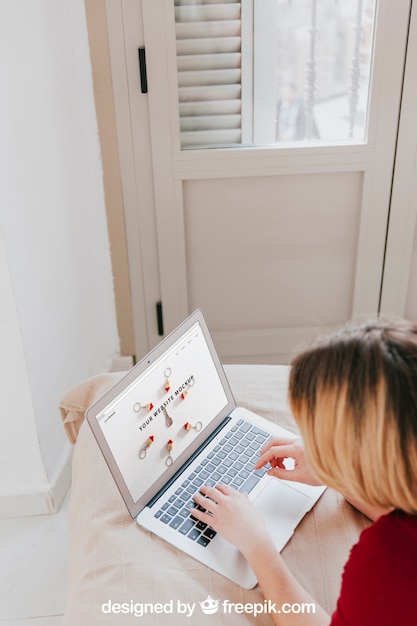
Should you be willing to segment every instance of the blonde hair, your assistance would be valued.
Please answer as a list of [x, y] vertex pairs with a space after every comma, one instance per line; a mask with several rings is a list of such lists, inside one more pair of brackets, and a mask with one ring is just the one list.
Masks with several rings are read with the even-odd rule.
[[377, 320], [357, 325], [350, 325], [333, 335], [320, 339], [310, 348], [298, 355], [293, 362], [290, 376], [289, 391], [290, 404], [304, 440], [307, 461], [317, 478], [352, 499], [376, 506], [396, 508], [417, 515], [417, 325], [404, 321]]

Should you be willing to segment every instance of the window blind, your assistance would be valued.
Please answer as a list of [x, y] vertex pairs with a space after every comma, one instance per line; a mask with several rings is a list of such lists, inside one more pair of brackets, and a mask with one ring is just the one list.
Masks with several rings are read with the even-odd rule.
[[198, 5], [195, 0], [175, 0], [176, 37], [181, 146], [185, 148], [241, 143], [242, 133], [241, 78], [241, 3], [233, 0], [199, 0]]

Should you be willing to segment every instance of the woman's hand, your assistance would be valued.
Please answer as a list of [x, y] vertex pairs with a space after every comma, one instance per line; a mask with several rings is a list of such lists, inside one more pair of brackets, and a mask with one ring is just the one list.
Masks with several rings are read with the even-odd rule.
[[221, 483], [213, 487], [202, 486], [199, 492], [194, 495], [194, 502], [206, 509], [206, 513], [196, 508], [191, 509], [192, 516], [209, 525], [224, 538], [235, 546], [248, 558], [252, 552], [256, 550], [260, 543], [272, 542], [261, 513], [251, 502], [246, 493], [239, 493], [229, 486]]
[[[303, 444], [301, 439], [297, 439], [281, 438], [272, 438], [261, 451], [261, 456], [255, 465], [255, 469], [259, 469], [269, 462], [272, 468], [267, 471], [269, 475], [282, 479], [299, 482], [316, 486], [321, 485], [309, 469], [306, 463]], [[290, 458], [293, 462], [288, 464], [289, 468], [286, 468], [285, 461]]]
[[213, 529], [238, 548], [248, 561], [252, 568], [266, 599], [278, 607], [284, 602], [289, 605], [298, 606], [306, 602], [315, 606], [314, 614], [292, 613], [291, 618], [280, 610], [271, 614], [272, 621], [277, 626], [291, 623], [295, 626], [322, 626], [330, 622], [330, 617], [311, 597], [294, 577], [286, 565], [276, 548], [259, 511], [251, 502], [246, 494], [237, 492], [228, 485], [219, 484], [214, 487], [201, 486], [200, 493], [194, 494], [194, 501], [207, 510], [191, 509], [191, 514], [196, 518], [210, 525]]

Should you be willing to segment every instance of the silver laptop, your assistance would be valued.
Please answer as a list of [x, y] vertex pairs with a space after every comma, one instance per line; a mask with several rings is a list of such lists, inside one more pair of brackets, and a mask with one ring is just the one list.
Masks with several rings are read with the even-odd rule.
[[253, 467], [261, 449], [272, 435], [295, 436], [290, 432], [241, 407], [237, 407], [201, 311], [196, 311], [133, 368], [110, 390], [88, 410], [86, 416], [131, 516], [142, 526], [246, 589], [254, 587], [257, 581], [248, 563], [236, 548], [190, 514], [190, 508], [194, 506], [193, 495], [202, 485], [228, 484], [239, 491], [246, 492], [263, 514], [278, 550], [282, 549], [292, 535], [297, 525], [322, 494], [325, 488], [284, 481], [266, 475], [267, 468], [255, 471]]

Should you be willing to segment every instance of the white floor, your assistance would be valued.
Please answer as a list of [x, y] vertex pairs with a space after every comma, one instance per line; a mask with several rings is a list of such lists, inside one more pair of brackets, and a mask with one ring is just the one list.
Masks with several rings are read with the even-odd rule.
[[59, 511], [55, 515], [0, 520], [0, 626], [61, 626], [63, 619], [67, 570], [67, 517], [69, 493]]

